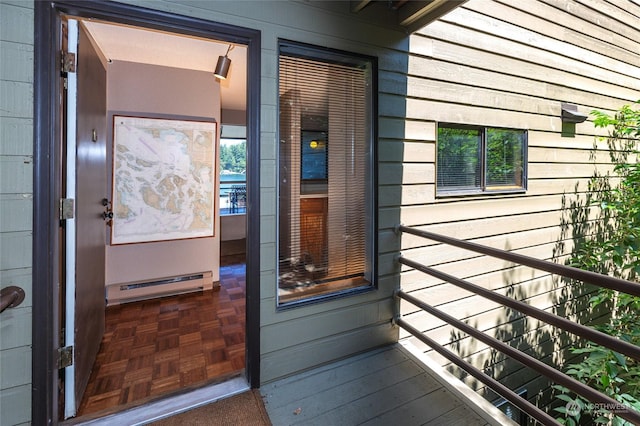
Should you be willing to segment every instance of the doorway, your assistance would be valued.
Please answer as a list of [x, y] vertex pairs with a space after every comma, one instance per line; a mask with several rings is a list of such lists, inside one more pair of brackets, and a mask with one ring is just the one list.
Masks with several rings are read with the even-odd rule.
[[[244, 276], [237, 276], [231, 289], [229, 279], [221, 280], [220, 249], [221, 230], [218, 175], [220, 159], [218, 137], [223, 110], [244, 111], [246, 47], [233, 45], [233, 70], [224, 82], [213, 77], [216, 59], [228, 50], [226, 43], [102, 21], [69, 19], [63, 26], [70, 40], [77, 39], [77, 70], [66, 72], [67, 99], [63, 122], [68, 123], [67, 153], [71, 157], [64, 166], [67, 198], [76, 200], [75, 234], [67, 225], [65, 278], [68, 283], [64, 309], [66, 346], [73, 346], [74, 364], [64, 370], [65, 418], [112, 409], [240, 373], [244, 366]], [[106, 321], [100, 311], [106, 294]], [[230, 303], [229, 292], [238, 296]], [[104, 220], [100, 220], [101, 199]]]
[[[91, 10], [83, 10], [83, 3], [55, 2], [47, 5], [36, 5], [36, 32], [42, 36], [36, 40], [36, 148], [35, 153], [36, 173], [34, 180], [35, 205], [34, 244], [34, 287], [39, 287], [35, 293], [34, 307], [39, 306], [41, 310], [34, 309], [34, 368], [33, 423], [55, 423], [61, 416], [57, 390], [58, 364], [58, 348], [62, 346], [59, 332], [63, 310], [55, 284], [63, 273], [61, 265], [64, 245], [59, 227], [61, 222], [45, 212], [58, 204], [64, 195], [61, 188], [64, 145], [61, 138], [63, 118], [57, 101], [62, 90], [60, 82], [55, 78], [61, 74], [56, 68], [61, 32], [61, 23], [72, 7], [72, 15], [84, 19], [88, 18], [147, 28], [153, 26], [153, 31], [165, 31], [169, 28], [176, 37], [200, 38], [245, 45], [247, 50], [247, 92], [246, 96], [247, 158], [247, 243], [258, 237], [259, 215], [258, 192], [252, 189], [258, 187], [258, 136], [259, 32], [183, 17], [158, 13], [129, 6], [110, 4], [91, 5]], [[257, 266], [258, 252], [251, 247], [259, 244], [247, 244], [246, 257], [246, 339], [244, 372], [249, 383], [256, 388], [259, 384], [259, 339], [258, 304]], [[52, 324], [45, 331], [35, 324]]]

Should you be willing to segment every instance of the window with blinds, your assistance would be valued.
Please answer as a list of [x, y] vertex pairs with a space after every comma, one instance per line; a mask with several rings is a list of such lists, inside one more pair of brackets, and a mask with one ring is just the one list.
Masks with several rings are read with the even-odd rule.
[[280, 46], [279, 67], [279, 231], [278, 300], [280, 305], [347, 293], [372, 287], [375, 261], [374, 200], [373, 86], [374, 61], [370, 59], [283, 41]]
[[437, 149], [437, 195], [454, 195], [493, 192], [517, 192], [526, 190], [526, 158], [527, 134], [525, 130], [446, 124], [440, 124], [438, 128]]

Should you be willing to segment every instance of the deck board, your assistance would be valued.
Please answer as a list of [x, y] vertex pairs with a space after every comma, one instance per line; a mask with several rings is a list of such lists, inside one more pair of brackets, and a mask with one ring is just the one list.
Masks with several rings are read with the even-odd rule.
[[487, 421], [471, 408], [457, 395], [452, 392], [424, 365], [415, 359], [400, 345], [390, 345], [265, 385], [260, 389], [269, 417], [274, 425], [365, 425], [386, 425], [393, 424], [412, 425], [440, 425], [463, 424], [472, 426], [488, 425]]

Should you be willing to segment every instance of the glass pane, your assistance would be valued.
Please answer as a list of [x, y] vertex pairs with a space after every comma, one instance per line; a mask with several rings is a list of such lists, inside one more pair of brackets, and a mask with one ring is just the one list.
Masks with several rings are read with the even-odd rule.
[[221, 138], [220, 143], [220, 193], [219, 198], [221, 215], [231, 214], [246, 213], [246, 140], [240, 139]]
[[487, 187], [497, 186], [502, 187], [523, 187], [523, 169], [525, 132], [520, 130], [488, 128], [487, 131]]
[[373, 261], [368, 259], [373, 252], [373, 219], [370, 182], [373, 171], [371, 131], [371, 62], [358, 60], [353, 64], [349, 61], [326, 61], [281, 54], [279, 61], [279, 170], [278, 301], [280, 305], [329, 295], [371, 285]]
[[481, 189], [481, 134], [479, 129], [471, 129], [447, 127], [439, 127], [437, 145], [437, 190], [452, 190]]

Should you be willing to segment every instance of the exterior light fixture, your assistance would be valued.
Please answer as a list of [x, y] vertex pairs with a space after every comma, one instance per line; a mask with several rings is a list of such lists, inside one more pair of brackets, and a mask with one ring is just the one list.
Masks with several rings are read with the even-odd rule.
[[563, 123], [582, 123], [588, 118], [588, 114], [581, 113], [577, 111], [577, 106], [574, 104], [565, 103], [561, 103], [561, 116]]
[[227, 52], [224, 56], [219, 56], [216, 67], [214, 72], [214, 76], [219, 79], [223, 80], [227, 78], [228, 73], [231, 62], [230, 58], [228, 56], [229, 52], [233, 49], [234, 45], [229, 45]]

